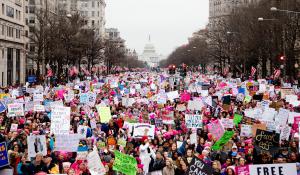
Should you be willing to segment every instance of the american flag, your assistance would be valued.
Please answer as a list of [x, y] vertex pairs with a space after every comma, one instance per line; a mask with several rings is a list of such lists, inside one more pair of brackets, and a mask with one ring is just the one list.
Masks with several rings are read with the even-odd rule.
[[223, 69], [223, 74], [226, 75], [229, 73], [229, 69], [230, 68], [226, 67], [224, 68]]
[[254, 76], [256, 72], [256, 68], [252, 66], [251, 69], [251, 76], [253, 77]]
[[274, 73], [274, 79], [278, 78], [280, 76], [281, 72], [281, 70], [279, 69], [275, 69], [273, 75]]

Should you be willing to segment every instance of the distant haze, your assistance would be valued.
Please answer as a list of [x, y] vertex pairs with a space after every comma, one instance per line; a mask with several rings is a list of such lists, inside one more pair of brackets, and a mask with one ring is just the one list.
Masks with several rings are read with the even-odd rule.
[[188, 41], [188, 37], [191, 37], [193, 32], [204, 28], [208, 22], [209, 3], [208, 0], [106, 0], [107, 5], [106, 10], [106, 28], [118, 28], [121, 34], [121, 37], [126, 40], [126, 44], [128, 48], [135, 49], [140, 54], [142, 53], [145, 45], [148, 41], [149, 33], [151, 36], [151, 42], [155, 45], [157, 53], [167, 56], [177, 47], [187, 43]]

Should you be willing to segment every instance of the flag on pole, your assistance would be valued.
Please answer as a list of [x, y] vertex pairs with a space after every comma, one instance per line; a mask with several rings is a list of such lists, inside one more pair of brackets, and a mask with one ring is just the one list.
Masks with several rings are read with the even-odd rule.
[[256, 68], [252, 66], [251, 69], [251, 76], [253, 77], [254, 76], [256, 72]]
[[275, 69], [274, 74], [274, 79], [279, 78], [281, 73], [281, 70], [279, 69]]

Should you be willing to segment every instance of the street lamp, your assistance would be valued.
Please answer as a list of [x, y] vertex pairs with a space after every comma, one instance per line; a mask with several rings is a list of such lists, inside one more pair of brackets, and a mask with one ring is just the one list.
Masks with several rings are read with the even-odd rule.
[[266, 19], [262, 17], [260, 17], [259, 16], [258, 21], [274, 21], [278, 19]]
[[71, 18], [73, 16], [70, 14], [65, 15], [69, 18]]
[[282, 12], [291, 13], [300, 14], [300, 12], [289, 10], [279, 9], [275, 7], [271, 7], [270, 10], [276, 12], [277, 11]]

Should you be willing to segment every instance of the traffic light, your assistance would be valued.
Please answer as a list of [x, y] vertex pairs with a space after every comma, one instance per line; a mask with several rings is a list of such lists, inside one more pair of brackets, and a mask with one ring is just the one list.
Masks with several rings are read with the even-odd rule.
[[176, 67], [173, 63], [172, 65], [169, 65], [169, 74], [174, 75], [176, 72]]

